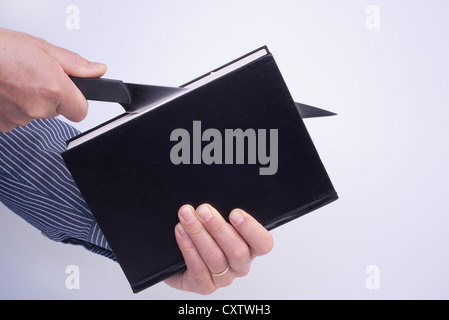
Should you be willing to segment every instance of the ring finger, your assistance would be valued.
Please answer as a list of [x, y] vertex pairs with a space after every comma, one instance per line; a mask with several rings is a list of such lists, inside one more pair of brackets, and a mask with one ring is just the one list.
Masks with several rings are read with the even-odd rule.
[[228, 266], [228, 262], [225, 255], [211, 235], [207, 232], [194, 210], [190, 205], [185, 205], [179, 209], [179, 219], [185, 231], [194, 244], [201, 257], [208, 268], [211, 274], [221, 274]]

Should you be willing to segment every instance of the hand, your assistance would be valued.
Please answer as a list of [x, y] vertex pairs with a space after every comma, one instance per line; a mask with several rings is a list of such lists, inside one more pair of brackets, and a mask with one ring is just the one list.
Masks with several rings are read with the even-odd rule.
[[175, 236], [180, 249], [183, 255], [187, 268], [186, 270], [166, 280], [167, 284], [178, 289], [204, 294], [210, 294], [218, 288], [231, 284], [236, 277], [245, 276], [249, 272], [251, 263], [255, 257], [268, 253], [273, 248], [273, 239], [270, 233], [250, 215], [239, 209], [235, 209], [231, 212], [229, 217], [231, 224], [227, 223], [219, 213], [211, 205], [204, 204], [195, 209], [189, 205], [182, 206], [178, 213], [180, 221], [175, 228]]
[[12, 130], [17, 126], [24, 126], [36, 118], [49, 118], [61, 114], [71, 121], [81, 121], [87, 114], [87, 102], [82, 94], [69, 78], [68, 75], [83, 77], [101, 77], [106, 71], [106, 65], [98, 63], [92, 63], [73, 52], [54, 46], [43, 40], [27, 34], [0, 28], [0, 131], [4, 132]]

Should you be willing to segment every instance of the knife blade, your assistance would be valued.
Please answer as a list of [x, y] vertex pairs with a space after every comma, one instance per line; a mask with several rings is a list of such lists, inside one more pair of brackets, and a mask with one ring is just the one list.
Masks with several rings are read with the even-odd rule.
[[[101, 78], [82, 78], [70, 76], [70, 78], [83, 94], [87, 100], [91, 100], [111, 102], [117, 102], [129, 113], [137, 112], [153, 103], [169, 96], [173, 94], [186, 89], [182, 87], [171, 87], [125, 83], [120, 80]], [[294, 102], [302, 118], [322, 117], [336, 115], [335, 113], [323, 109], [300, 103]]]
[[338, 114], [329, 111], [301, 103], [295, 102], [295, 104], [302, 118], [308, 118], [321, 117], [337, 115]]
[[129, 113], [137, 112], [153, 103], [185, 89], [180, 87], [172, 87], [124, 83], [123, 81], [119, 80], [103, 78], [82, 78], [70, 76], [69, 77], [83, 94], [87, 100], [91, 100], [111, 102], [117, 102]]

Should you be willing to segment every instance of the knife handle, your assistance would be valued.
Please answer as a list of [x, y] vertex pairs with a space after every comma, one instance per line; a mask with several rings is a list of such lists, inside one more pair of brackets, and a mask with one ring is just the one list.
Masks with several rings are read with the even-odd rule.
[[121, 80], [117, 80], [101, 78], [82, 78], [70, 76], [69, 77], [83, 94], [87, 100], [91, 100], [112, 102], [116, 102], [122, 104], [127, 104], [131, 103], [131, 98], [130, 93], [126, 85]]

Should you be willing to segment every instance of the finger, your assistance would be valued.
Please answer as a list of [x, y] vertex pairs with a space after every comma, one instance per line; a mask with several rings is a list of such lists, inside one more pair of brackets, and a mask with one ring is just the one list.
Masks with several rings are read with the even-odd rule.
[[263, 255], [271, 251], [274, 244], [272, 236], [265, 228], [250, 215], [244, 211], [240, 209], [234, 209], [231, 213], [229, 217], [231, 222], [234, 227], [250, 247], [251, 254], [253, 257]]
[[[67, 75], [70, 75], [80, 77], [101, 77], [105, 73], [107, 68], [105, 64], [90, 62], [84, 58], [77, 54], [68, 50], [48, 44], [47, 44], [45, 48], [48, 53], [53, 57]], [[57, 112], [63, 115], [68, 119], [72, 121], [78, 122], [82, 120], [87, 116], [88, 104], [85, 98], [81, 92], [66, 75], [62, 81], [63, 85], [60, 100], [57, 108]]]
[[16, 125], [8, 121], [1, 119], [0, 120], [0, 132], [9, 132], [15, 129]]
[[60, 47], [51, 46], [50, 53], [53, 58], [60, 64], [66, 74], [79, 77], [100, 77], [104, 75], [107, 69], [106, 65], [102, 63], [92, 62], [89, 61], [78, 54]]
[[12, 124], [16, 127], [21, 127], [26, 126], [34, 120], [35, 119], [28, 116], [24, 115], [23, 114], [20, 118], [14, 119], [13, 118]]
[[179, 223], [175, 228], [175, 237], [182, 254], [187, 267], [186, 272], [179, 273], [171, 278], [166, 280], [167, 283], [173, 287], [188, 291], [192, 291], [207, 294], [214, 291], [215, 287], [212, 281], [208, 267], [200, 255], [194, 244], [187, 234], [181, 223]]
[[215, 241], [207, 231], [198, 218], [201, 213], [202, 206], [198, 207], [196, 213], [190, 205], [185, 205], [179, 209], [179, 218], [184, 229], [195, 246], [210, 272], [215, 273], [220, 273], [227, 267], [228, 263], [226, 258], [223, 252]]
[[22, 112], [17, 108], [15, 107], [4, 107], [4, 109], [8, 111], [5, 117], [0, 118], [0, 131], [3, 132], [8, 132], [13, 130], [14, 128], [28, 125], [30, 122], [34, 120], [33, 118]]
[[84, 119], [87, 115], [88, 107], [88, 103], [84, 96], [81, 92], [74, 84], [67, 75], [63, 75], [63, 79], [61, 81], [61, 89], [59, 102], [56, 108], [56, 112], [64, 116], [68, 119], [72, 121], [78, 122]]
[[251, 261], [250, 249], [245, 241], [233, 227], [228, 223], [225, 220], [217, 210], [208, 204], [202, 204], [197, 210], [199, 216], [205, 228], [215, 241], [224, 253], [231, 269], [239, 276], [242, 276], [248, 273]]

